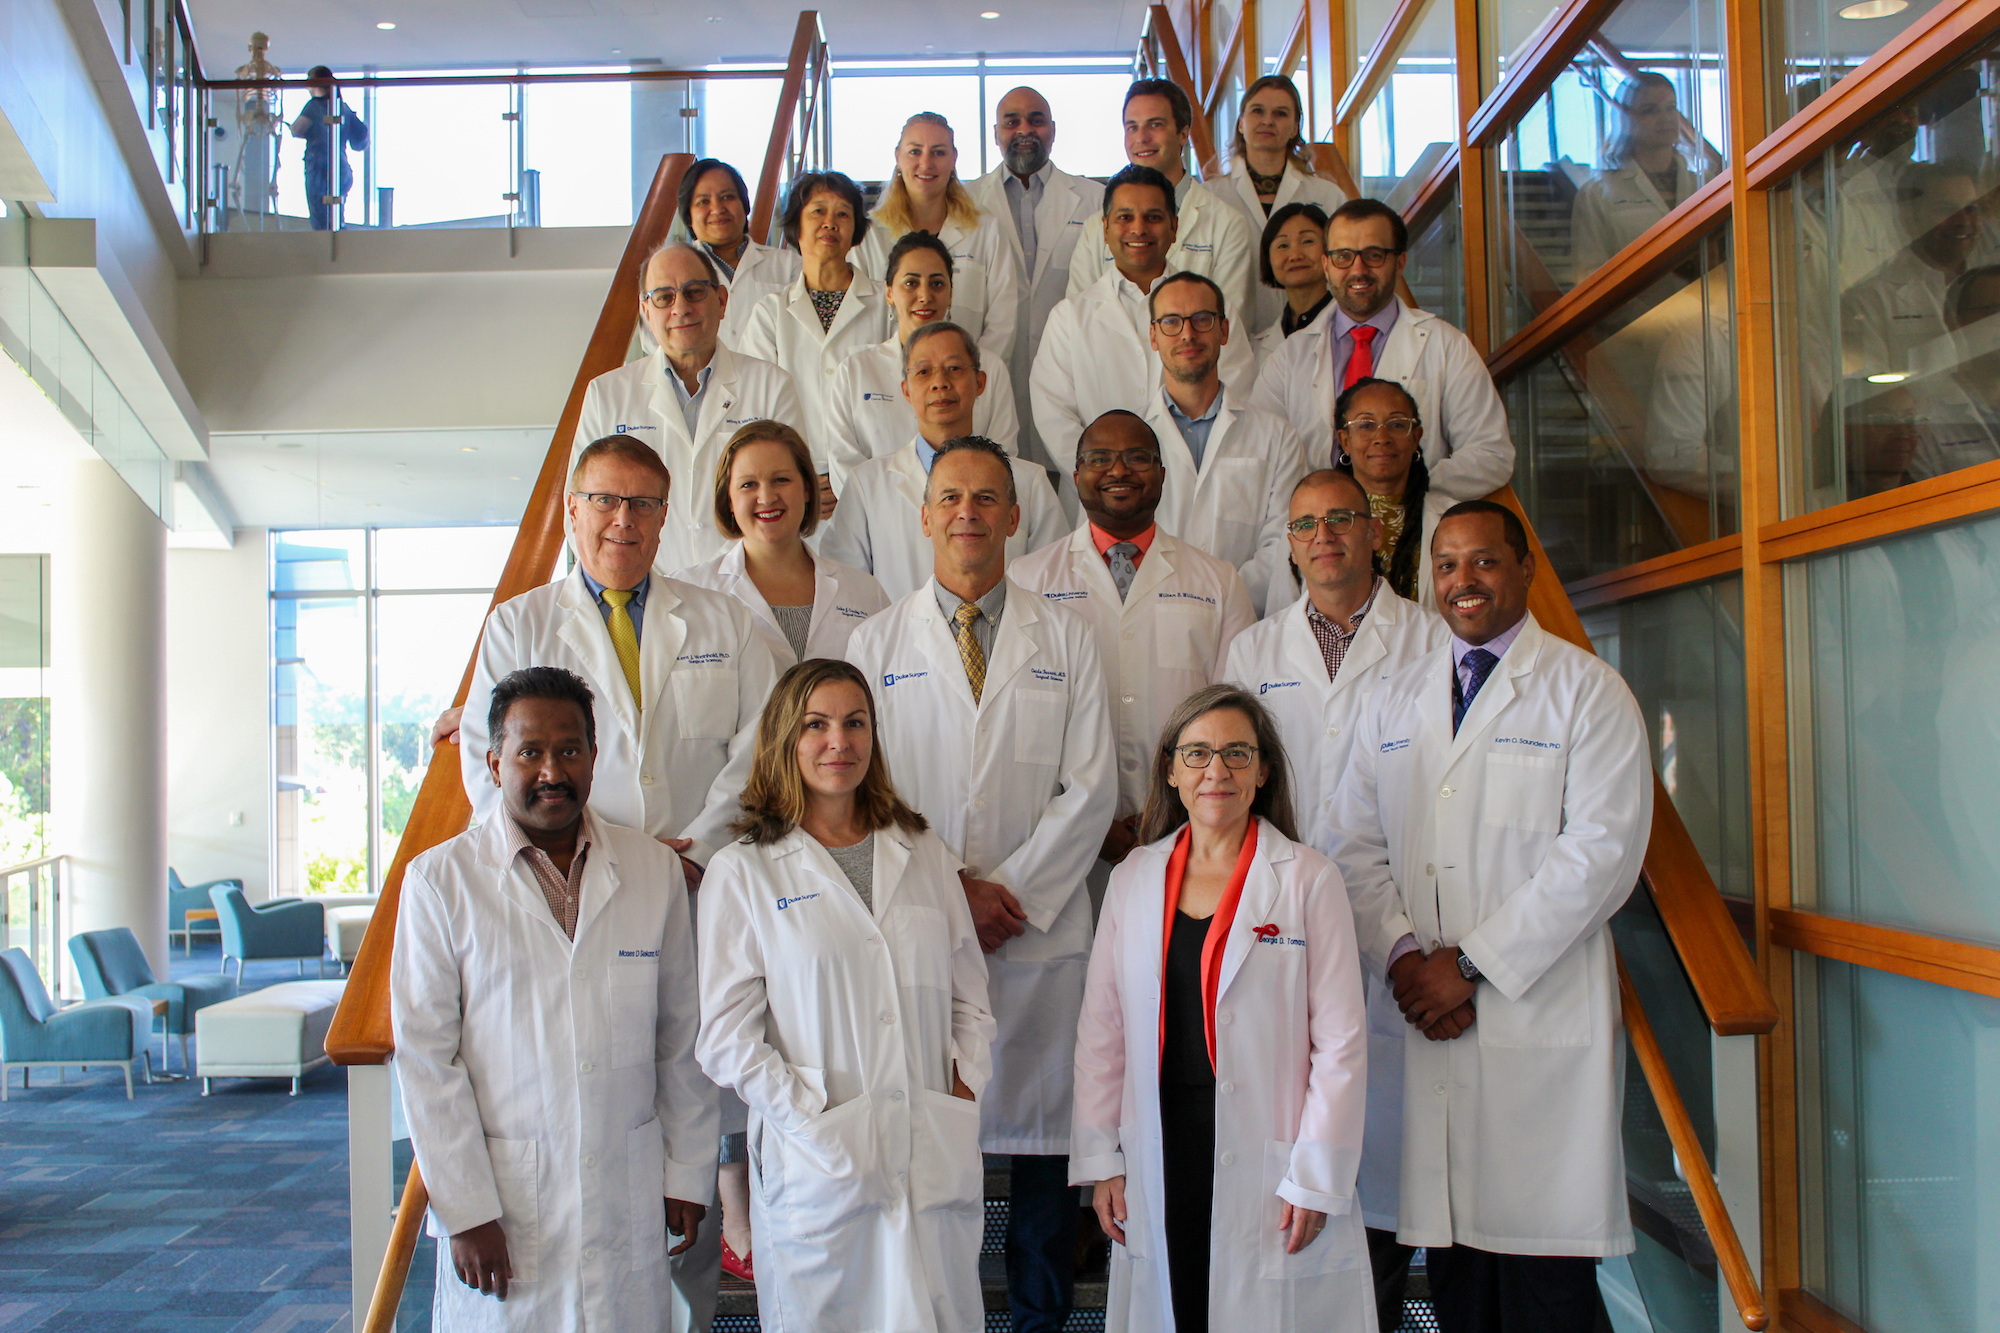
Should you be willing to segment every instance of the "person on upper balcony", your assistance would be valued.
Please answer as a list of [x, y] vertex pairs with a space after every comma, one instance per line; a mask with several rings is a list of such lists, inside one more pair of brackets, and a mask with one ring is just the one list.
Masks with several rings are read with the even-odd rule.
[[1046, 466], [1050, 460], [1034, 427], [1028, 389], [1032, 369], [1049, 314], [1066, 294], [1076, 238], [1098, 223], [1102, 191], [1095, 181], [1065, 173], [1050, 161], [1057, 131], [1046, 97], [1025, 85], [1008, 91], [997, 104], [993, 137], [1002, 157], [1001, 164], [966, 187], [984, 214], [1010, 219], [999, 231], [1014, 253], [1018, 273], [1016, 334], [1008, 364], [1021, 431], [1019, 454]]
[[[332, 70], [321, 64], [308, 71], [312, 92], [303, 111], [289, 126], [292, 136], [306, 140], [303, 156], [303, 174], [311, 229], [330, 230], [333, 196], [343, 203], [353, 184], [353, 171], [345, 153], [367, 149], [370, 135], [363, 121], [338, 95]], [[336, 160], [339, 180], [336, 188], [333, 180]]]
[[724, 345], [735, 348], [748, 313], [763, 296], [783, 289], [798, 277], [802, 266], [797, 252], [761, 244], [749, 235], [751, 196], [739, 172], [729, 164], [713, 158], [696, 160], [683, 174], [677, 192], [677, 213], [686, 234], [715, 262], [721, 282], [730, 290], [730, 304], [720, 335]]
[[887, 274], [890, 253], [899, 240], [918, 231], [931, 233], [946, 245], [954, 269], [952, 321], [971, 332], [988, 362], [1004, 364], [1012, 354], [1018, 319], [1017, 295], [1021, 279], [1015, 250], [1007, 244], [1002, 215], [982, 211], [957, 176], [958, 152], [949, 122], [936, 112], [918, 112], [905, 123], [895, 153], [895, 169], [870, 219], [867, 237], [857, 245], [856, 260], [869, 275]]
[[[1242, 213], [1227, 205], [1218, 190], [1202, 183], [1189, 171], [1185, 161], [1193, 123], [1192, 103], [1179, 85], [1168, 79], [1139, 79], [1127, 89], [1123, 112], [1125, 151], [1130, 165], [1160, 172], [1173, 191], [1178, 230], [1163, 260], [1170, 271], [1189, 270], [1208, 276], [1222, 288], [1232, 311], [1250, 310], [1255, 299], [1255, 230]], [[1075, 297], [1113, 266], [1116, 249], [1110, 238], [1084, 229], [1072, 256], [1067, 294]], [[1067, 459], [1055, 460], [1066, 472]]]
[[1326, 275], [1336, 307], [1287, 341], [1260, 371], [1250, 406], [1284, 416], [1298, 430], [1314, 460], [1327, 457], [1334, 442], [1335, 404], [1346, 388], [1367, 377], [1397, 381], [1409, 392], [1425, 425], [1423, 452], [1432, 489], [1455, 500], [1480, 499], [1510, 482], [1516, 457], [1505, 410], [1480, 354], [1464, 334], [1443, 319], [1403, 303], [1396, 290], [1407, 259], [1407, 230], [1402, 216], [1376, 199], [1357, 199], [1342, 205], [1330, 216], [1326, 242]]
[[1694, 193], [1708, 180], [1705, 166], [1691, 165], [1679, 150], [1684, 124], [1673, 83], [1655, 71], [1639, 71], [1623, 83], [1613, 104], [1622, 125], [1606, 145], [1603, 168], [1578, 190], [1571, 216], [1572, 283], [1588, 276]]
[[719, 336], [734, 298], [705, 247], [670, 241], [654, 251], [642, 268], [637, 313], [655, 349], [649, 354], [594, 379], [588, 387], [572, 450], [572, 465], [591, 440], [624, 434], [651, 447], [662, 457], [670, 474], [693, 481], [687, 500], [673, 506], [661, 531], [658, 572], [665, 574], [708, 560], [728, 548], [729, 538], [717, 528], [710, 509], [695, 497], [733, 433], [749, 422], [769, 418], [802, 430], [805, 414], [792, 377], [776, 365], [728, 349]]
[[[1346, 202], [1349, 196], [1340, 186], [1316, 173], [1312, 151], [1303, 134], [1303, 108], [1300, 93], [1291, 79], [1282, 75], [1266, 75], [1253, 82], [1245, 93], [1236, 125], [1229, 175], [1215, 193], [1243, 215], [1254, 236], [1262, 233], [1268, 220], [1281, 209], [1300, 203], [1316, 206], [1324, 217]], [[1272, 287], [1268, 280], [1257, 288], [1246, 333], [1262, 334], [1277, 324], [1286, 305], [1282, 289]]]

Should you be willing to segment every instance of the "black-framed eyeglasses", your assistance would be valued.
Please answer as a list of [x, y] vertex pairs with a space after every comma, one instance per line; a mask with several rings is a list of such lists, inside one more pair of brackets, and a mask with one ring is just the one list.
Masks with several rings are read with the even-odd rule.
[[691, 307], [705, 303], [718, 284], [707, 280], [692, 280], [678, 286], [660, 286], [644, 293], [643, 299], [656, 309], [665, 310], [672, 308], [678, 298], [683, 298]]
[[1079, 468], [1088, 471], [1101, 471], [1109, 469], [1115, 461], [1121, 459], [1128, 470], [1135, 472], [1148, 472], [1160, 465], [1161, 457], [1155, 449], [1135, 448], [1121, 451], [1102, 449], [1085, 450], [1078, 457]]
[[621, 507], [629, 506], [635, 517], [647, 517], [664, 509], [666, 505], [665, 498], [650, 496], [627, 496], [610, 493], [571, 492], [585, 501], [597, 512], [608, 514], [617, 512]]
[[1335, 267], [1345, 269], [1352, 266], [1357, 258], [1368, 268], [1380, 268], [1393, 256], [1403, 253], [1399, 250], [1373, 246], [1360, 249], [1341, 248], [1327, 250], [1327, 257]]
[[1420, 424], [1416, 420], [1405, 417], [1392, 417], [1379, 423], [1369, 418], [1351, 420], [1340, 428], [1362, 439], [1372, 439], [1379, 435], [1384, 435], [1401, 440], [1410, 438]]
[[1305, 515], [1287, 522], [1286, 527], [1291, 536], [1302, 541], [1310, 539], [1323, 524], [1330, 535], [1348, 532], [1356, 521], [1366, 519], [1369, 515], [1352, 510], [1336, 509], [1319, 516]]
[[1215, 311], [1199, 311], [1189, 315], [1171, 314], [1154, 318], [1151, 322], [1169, 337], [1179, 336], [1185, 326], [1191, 325], [1197, 333], [1207, 333], [1215, 330], [1222, 317]]
[[1240, 771], [1248, 768], [1260, 751], [1255, 746], [1233, 745], [1217, 749], [1203, 744], [1188, 744], [1174, 747], [1174, 752], [1186, 767], [1205, 770], [1212, 758], [1219, 755], [1225, 767], [1233, 771]]

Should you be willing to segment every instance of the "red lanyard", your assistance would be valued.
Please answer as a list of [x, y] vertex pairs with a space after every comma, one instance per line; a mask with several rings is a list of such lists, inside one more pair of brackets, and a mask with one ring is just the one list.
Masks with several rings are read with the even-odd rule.
[[[1201, 959], [1201, 982], [1206, 1043], [1212, 1072], [1216, 1057], [1215, 1014], [1222, 961], [1241, 893], [1254, 857], [1258, 834], [1258, 821], [1251, 818], [1229, 884], [1209, 924]], [[1164, 1057], [1165, 995], [1167, 960], [1191, 847], [1191, 826], [1182, 826], [1166, 870], [1161, 968], [1161, 994], [1159, 1028], [1160, 1057]]]

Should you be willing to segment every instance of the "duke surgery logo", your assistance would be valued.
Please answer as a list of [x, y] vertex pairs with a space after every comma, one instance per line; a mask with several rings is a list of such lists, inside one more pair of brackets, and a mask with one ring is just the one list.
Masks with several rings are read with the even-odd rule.
[[778, 910], [782, 911], [793, 905], [820, 897], [819, 892], [793, 897], [777, 897], [776, 902]]

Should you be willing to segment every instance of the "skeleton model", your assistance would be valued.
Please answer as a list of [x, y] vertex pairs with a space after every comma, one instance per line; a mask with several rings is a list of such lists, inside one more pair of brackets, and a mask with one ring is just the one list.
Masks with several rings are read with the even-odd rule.
[[[240, 211], [267, 214], [277, 212], [277, 176], [284, 126], [279, 87], [239, 88], [236, 106], [238, 141], [237, 165], [228, 186], [230, 203]], [[283, 71], [265, 57], [270, 38], [262, 32], [252, 33], [249, 43], [250, 60], [236, 69], [234, 77], [239, 80], [277, 80]], [[246, 187], [246, 182], [255, 180], [255, 187]]]

